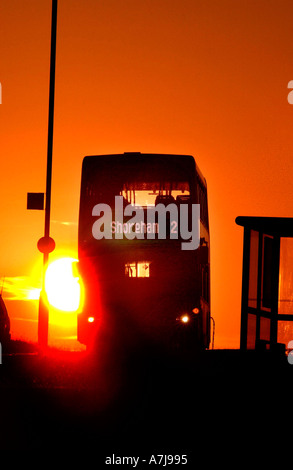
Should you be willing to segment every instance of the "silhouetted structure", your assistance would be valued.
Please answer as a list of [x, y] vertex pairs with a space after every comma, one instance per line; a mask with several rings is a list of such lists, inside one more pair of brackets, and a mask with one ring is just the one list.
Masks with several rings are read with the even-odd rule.
[[51, 202], [51, 191], [52, 169], [53, 145], [54, 108], [55, 88], [55, 76], [56, 54], [57, 15], [57, 0], [52, 0], [51, 40], [50, 65], [49, 101], [48, 131], [47, 150], [46, 192], [45, 211], [45, 219], [43, 243], [47, 241], [48, 249], [43, 249], [43, 270], [42, 289], [40, 295], [38, 323], [38, 338], [39, 346], [43, 347], [47, 347], [48, 343], [49, 310], [46, 298], [45, 285], [45, 273], [48, 265], [49, 253], [50, 253], [49, 244], [54, 242], [50, 236], [50, 224]]
[[236, 217], [236, 223], [244, 228], [243, 257], [242, 296], [241, 317], [241, 331], [240, 348], [244, 350], [249, 349], [274, 349], [286, 347], [289, 341], [293, 339], [293, 218], [259, 217]]
[[[143, 338], [168, 348], [173, 344], [175, 348], [194, 347], [208, 348], [210, 340], [210, 315], [209, 230], [206, 182], [192, 156], [128, 153], [119, 155], [90, 156], [83, 158], [79, 226], [79, 261], [81, 276], [85, 285], [85, 303], [83, 311], [78, 318], [78, 340], [88, 345], [97, 337], [112, 338], [108, 342], [140, 343]], [[180, 218], [175, 222], [167, 208], [171, 206], [177, 214], [187, 208], [191, 223], [192, 204], [200, 204], [200, 226], [197, 234], [200, 238], [200, 246], [196, 249], [182, 249]], [[162, 223], [155, 220], [156, 225], [147, 224], [150, 208], [166, 207], [166, 236], [160, 238], [157, 228]], [[106, 225], [114, 230], [118, 238], [105, 238], [98, 239], [98, 234], [94, 237], [95, 227], [106, 230]], [[124, 213], [124, 224], [112, 223], [117, 216], [116, 195], [121, 200], [120, 212]], [[130, 225], [130, 215], [138, 206], [144, 221]], [[105, 204], [104, 214], [98, 211], [98, 204]], [[107, 207], [111, 207], [111, 215], [106, 215]], [[132, 239], [128, 236], [130, 232], [137, 234]]]
[[10, 321], [4, 301], [1, 294], [0, 295], [0, 343], [4, 343], [10, 340]]

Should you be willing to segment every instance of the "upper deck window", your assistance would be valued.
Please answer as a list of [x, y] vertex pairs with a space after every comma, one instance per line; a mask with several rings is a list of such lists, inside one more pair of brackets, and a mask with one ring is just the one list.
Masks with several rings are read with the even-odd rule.
[[120, 195], [124, 198], [126, 202], [133, 205], [133, 206], [148, 207], [154, 206], [165, 198], [166, 202], [175, 202], [178, 196], [179, 196], [178, 200], [181, 196], [190, 196], [189, 186], [188, 182], [133, 182], [129, 183], [124, 183], [123, 188], [120, 192]]

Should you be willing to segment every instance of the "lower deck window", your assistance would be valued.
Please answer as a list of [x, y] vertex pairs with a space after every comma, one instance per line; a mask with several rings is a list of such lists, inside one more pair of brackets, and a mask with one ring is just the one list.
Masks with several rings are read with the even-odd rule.
[[150, 277], [150, 262], [142, 261], [144, 262], [139, 262], [126, 263], [125, 266], [125, 276], [128, 277]]

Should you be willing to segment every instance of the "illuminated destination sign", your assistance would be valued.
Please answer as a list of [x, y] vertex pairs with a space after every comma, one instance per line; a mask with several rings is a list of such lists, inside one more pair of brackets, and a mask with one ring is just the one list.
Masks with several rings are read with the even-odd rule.
[[145, 209], [140, 206], [136, 206], [129, 204], [123, 207], [123, 196], [115, 196], [115, 215], [113, 218], [112, 208], [108, 204], [100, 203], [94, 206], [92, 212], [92, 216], [98, 217], [93, 224], [92, 229], [92, 235], [96, 240], [107, 239], [122, 239], [125, 237], [130, 240], [137, 239], [178, 239], [185, 240], [181, 242], [181, 250], [194, 250], [198, 248], [200, 243], [200, 204], [179, 204], [171, 203], [167, 205], [160, 203], [154, 206], [150, 206]]

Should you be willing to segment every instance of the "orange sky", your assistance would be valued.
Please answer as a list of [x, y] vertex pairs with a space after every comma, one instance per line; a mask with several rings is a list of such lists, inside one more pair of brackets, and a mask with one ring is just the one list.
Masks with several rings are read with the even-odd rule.
[[[293, 79], [293, 4], [291, 0], [100, 0], [58, 0], [58, 18], [51, 227], [51, 234], [60, 253], [65, 250], [76, 254], [80, 175], [82, 158], [89, 154], [120, 153], [126, 151], [193, 154], [208, 182], [211, 236], [212, 315], [216, 321], [215, 347], [239, 347], [242, 255], [242, 229], [235, 224], [235, 216], [242, 215], [293, 216], [293, 192], [291, 180], [293, 173], [293, 106], [287, 102], [287, 83]], [[26, 289], [36, 287], [42, 256], [37, 249], [37, 241], [43, 234], [44, 212], [26, 210], [26, 192], [45, 192], [48, 108], [51, 0], [1, 0], [0, 7], [0, 80], [2, 86], [2, 103], [0, 107], [0, 143], [1, 159], [0, 212], [1, 220], [0, 243], [0, 277], [6, 276], [3, 294], [11, 319], [13, 337], [36, 341], [37, 335], [37, 305], [35, 301], [24, 300]], [[51, 325], [49, 332], [50, 344], [61, 344], [64, 337], [72, 336], [74, 332]], [[10, 286], [14, 287], [14, 300], [7, 300], [12, 297]]]

